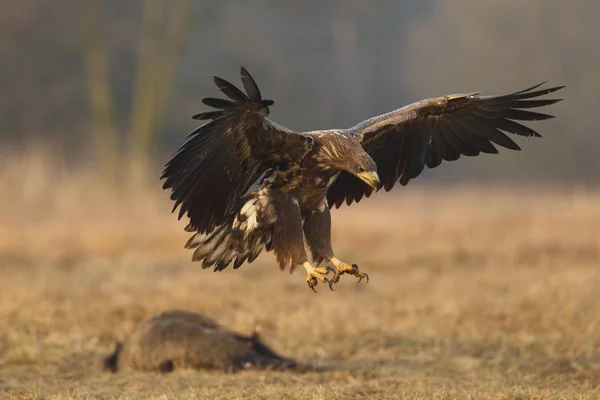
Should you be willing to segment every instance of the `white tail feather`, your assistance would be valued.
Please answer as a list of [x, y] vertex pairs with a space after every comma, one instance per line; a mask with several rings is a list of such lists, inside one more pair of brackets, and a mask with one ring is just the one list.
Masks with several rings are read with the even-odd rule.
[[210, 234], [203, 234], [197, 233], [188, 240], [185, 248], [196, 248], [192, 258], [193, 261], [203, 261], [203, 269], [215, 265], [215, 270], [222, 270], [235, 260], [247, 259], [251, 263], [265, 247], [271, 249], [272, 232], [273, 226], [278, 219], [271, 201], [268, 188], [261, 188], [247, 196], [238, 213], [229, 220], [216, 228]]

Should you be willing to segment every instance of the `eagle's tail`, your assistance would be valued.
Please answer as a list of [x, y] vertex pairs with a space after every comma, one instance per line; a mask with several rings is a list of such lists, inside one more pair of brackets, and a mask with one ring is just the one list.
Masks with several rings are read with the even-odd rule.
[[209, 233], [195, 233], [184, 246], [189, 249], [195, 248], [192, 261], [202, 261], [202, 268], [209, 268], [213, 266], [215, 271], [221, 271], [233, 262], [233, 268], [237, 269], [246, 261], [251, 262], [255, 260], [263, 249], [270, 251], [272, 247], [273, 229], [276, 218], [268, 188], [263, 187], [243, 197], [238, 206], [226, 221]]

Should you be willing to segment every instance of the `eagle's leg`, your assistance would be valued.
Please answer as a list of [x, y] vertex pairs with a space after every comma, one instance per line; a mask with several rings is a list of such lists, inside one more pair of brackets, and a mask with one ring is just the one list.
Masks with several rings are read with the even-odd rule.
[[311, 251], [313, 256], [313, 260], [317, 265], [328, 259], [333, 264], [335, 268], [327, 266], [326, 269], [333, 272], [333, 276], [329, 282], [332, 290], [332, 284], [337, 283], [343, 274], [349, 274], [359, 278], [359, 282], [363, 279], [369, 279], [367, 274], [359, 270], [357, 264], [348, 264], [335, 257], [331, 244], [331, 222], [330, 211], [326, 204], [322, 210], [311, 214], [304, 219], [304, 232], [308, 246]]
[[315, 267], [311, 265], [307, 260], [302, 264], [305, 269], [307, 273], [307, 283], [310, 288], [315, 292], [317, 291], [313, 288], [318, 284], [319, 281], [328, 283], [329, 286], [332, 287], [332, 283], [329, 279], [325, 277], [329, 272], [328, 268], [319, 267]]
[[271, 218], [274, 222], [272, 234], [272, 246], [277, 258], [281, 271], [289, 267], [290, 273], [294, 272], [295, 268], [301, 265], [305, 268], [307, 275], [306, 281], [308, 286], [316, 293], [315, 287], [320, 281], [328, 283], [331, 288], [330, 280], [324, 276], [330, 272], [325, 268], [315, 268], [308, 260], [306, 252], [302, 228], [302, 215], [297, 201], [289, 195], [289, 193], [271, 189], [270, 194], [270, 204], [274, 212], [275, 216]]
[[326, 267], [334, 273], [331, 279], [331, 283], [337, 283], [343, 274], [349, 274], [359, 278], [359, 282], [366, 278], [366, 282], [370, 281], [369, 280], [369, 275], [361, 271], [356, 264], [348, 264], [342, 261], [335, 257], [331, 257], [330, 260], [331, 262], [336, 268]]

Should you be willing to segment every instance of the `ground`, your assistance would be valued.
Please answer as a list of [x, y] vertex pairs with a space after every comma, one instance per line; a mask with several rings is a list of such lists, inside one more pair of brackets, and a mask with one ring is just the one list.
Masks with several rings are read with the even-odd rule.
[[[357, 264], [371, 276], [368, 285], [345, 275], [334, 292], [319, 284], [316, 295], [306, 285], [302, 267], [293, 276], [279, 270], [271, 253], [242, 268], [215, 273], [189, 261], [192, 253], [182, 248], [189, 235], [170, 213], [167, 197], [158, 191], [131, 193], [127, 202], [88, 183], [59, 178], [60, 191], [30, 177], [10, 196], [5, 194], [11, 183], [9, 175], [0, 184], [0, 323], [0, 399], [70, 399], [74, 398], [165, 399], [341, 399], [358, 398], [381, 399], [600, 399], [600, 194], [579, 189], [516, 188], [430, 188], [414, 185], [333, 212], [333, 244], [340, 259]], [[150, 373], [108, 373], [101, 371], [101, 360], [140, 320], [173, 308], [205, 313], [230, 328], [246, 333], [258, 327], [267, 343], [282, 354], [329, 369], [324, 372], [295, 373], [245, 372], [231, 375], [204, 371], [179, 371], [166, 375]]]

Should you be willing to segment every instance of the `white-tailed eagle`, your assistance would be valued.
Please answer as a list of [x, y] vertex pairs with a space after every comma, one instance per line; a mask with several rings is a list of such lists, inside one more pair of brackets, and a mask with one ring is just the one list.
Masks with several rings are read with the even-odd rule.
[[[232, 263], [236, 269], [246, 262], [252, 262], [263, 249], [274, 252], [281, 269], [289, 268], [291, 273], [300, 264], [306, 269], [308, 286], [314, 290], [319, 281], [328, 283], [331, 289], [344, 273], [369, 279], [355, 264], [349, 264], [338, 259], [332, 250], [330, 208], [357, 202], [382, 188], [388, 191], [398, 182], [404, 186], [419, 175], [425, 167], [436, 168], [443, 160], [452, 161], [464, 156], [476, 156], [482, 153], [499, 153], [495, 145], [514, 150], [521, 149], [506, 133], [539, 138], [539, 133], [515, 121], [545, 120], [553, 116], [529, 110], [555, 103], [561, 99], [541, 99], [537, 98], [556, 91], [564, 86], [539, 89], [541, 84], [509, 94], [496, 96], [481, 96], [477, 93], [456, 94], [423, 100], [362, 122], [352, 128], [296, 132], [271, 121], [268, 117], [272, 100], [264, 100], [251, 75], [242, 66], [241, 77], [246, 93], [221, 78], [215, 77], [214, 82], [229, 99], [205, 98], [202, 103], [217, 110], [194, 115], [193, 119], [209, 121], [189, 134], [167, 163], [161, 179], [165, 179], [163, 188], [172, 190], [171, 199], [175, 201], [174, 211], [180, 206], [179, 217], [189, 216], [188, 231], [195, 233], [186, 244], [186, 248], [195, 248], [192, 261], [202, 261], [202, 267], [222, 270]], [[305, 241], [312, 255], [313, 264], [309, 263], [305, 249]], [[318, 267], [322, 262], [329, 262], [334, 266]], [[249, 190], [258, 181], [258, 189]]]

